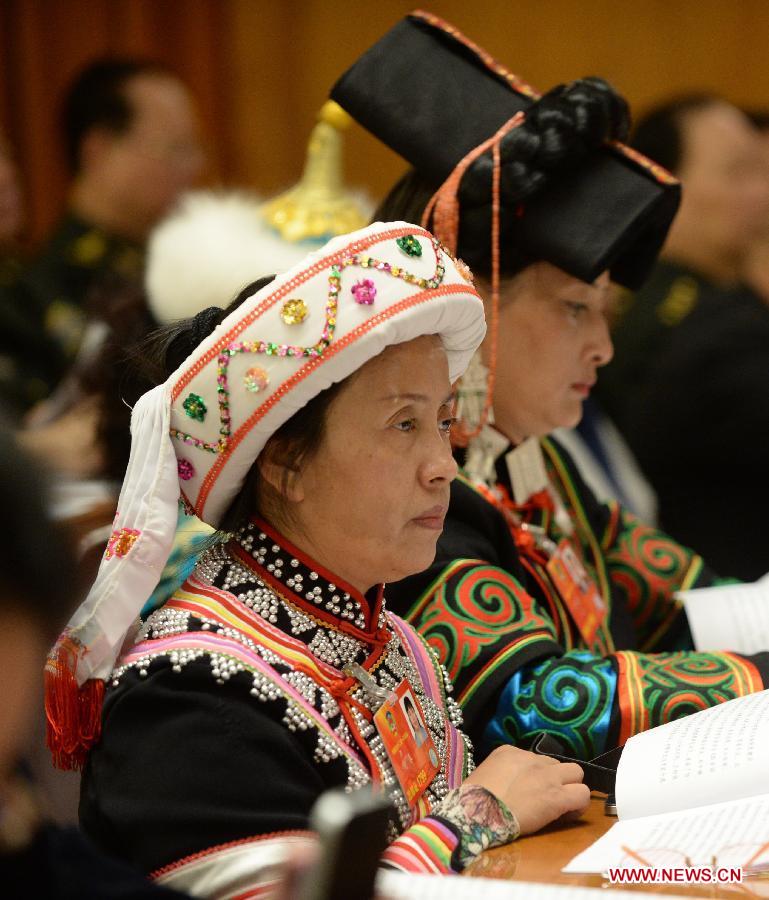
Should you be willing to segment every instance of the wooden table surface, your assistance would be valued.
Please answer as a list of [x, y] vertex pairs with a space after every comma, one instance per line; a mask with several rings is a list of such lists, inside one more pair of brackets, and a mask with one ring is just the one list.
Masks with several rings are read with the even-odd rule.
[[466, 870], [466, 875], [528, 882], [553, 883], [575, 886], [601, 887], [605, 889], [617, 889], [712, 898], [769, 897], [769, 881], [749, 879], [739, 885], [702, 886], [692, 887], [681, 885], [613, 885], [598, 875], [565, 875], [560, 871], [571, 859], [603, 835], [618, 820], [604, 815], [604, 799], [594, 796], [584, 817], [578, 822], [546, 829], [534, 835], [525, 837], [507, 846], [486, 852]]

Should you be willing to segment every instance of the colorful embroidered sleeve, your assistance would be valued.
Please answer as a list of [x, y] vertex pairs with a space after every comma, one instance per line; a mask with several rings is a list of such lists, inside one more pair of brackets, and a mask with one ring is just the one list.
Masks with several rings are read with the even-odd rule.
[[531, 661], [560, 651], [553, 622], [513, 576], [503, 569], [477, 560], [466, 559], [455, 561], [439, 572], [421, 598], [408, 612], [408, 620], [437, 652], [450, 677], [465, 717], [466, 730], [472, 737], [478, 730], [474, 728], [476, 716], [489, 702], [506, 681], [510, 673]]
[[747, 659], [731, 653], [684, 652], [651, 654], [624, 651], [602, 658], [583, 651], [572, 651], [523, 668], [513, 674], [505, 686], [484, 735], [484, 751], [505, 743], [527, 746], [542, 731], [553, 734], [576, 758], [589, 759], [612, 747], [623, 744], [631, 735], [736, 697], [763, 689], [769, 682], [769, 654], [763, 653]]
[[428, 816], [418, 822], [392, 843], [384, 853], [382, 860], [384, 866], [414, 873], [448, 874], [460, 872], [485, 850], [509, 843], [520, 835], [520, 829], [514, 814], [483, 786], [470, 784], [452, 790]]
[[567, 451], [555, 440], [547, 439], [542, 442], [554, 486], [567, 505], [575, 527], [575, 535], [582, 546], [587, 563], [602, 590], [611, 592], [611, 607], [626, 610], [633, 633], [633, 646], [644, 651], [656, 651], [693, 649], [681, 603], [673, 596], [676, 591], [713, 584], [716, 578], [696, 553], [678, 543], [665, 533], [647, 525], [615, 502], [601, 503], [586, 483]]
[[697, 554], [679, 544], [662, 532], [644, 524], [633, 515], [616, 504], [610, 504], [608, 508], [610, 513], [602, 543], [615, 601], [624, 598], [635, 625], [639, 650], [673, 649], [666, 639], [681, 628], [675, 628], [677, 622], [680, 626], [683, 612], [681, 603], [673, 596], [676, 591], [705, 586], [714, 583], [714, 577]]

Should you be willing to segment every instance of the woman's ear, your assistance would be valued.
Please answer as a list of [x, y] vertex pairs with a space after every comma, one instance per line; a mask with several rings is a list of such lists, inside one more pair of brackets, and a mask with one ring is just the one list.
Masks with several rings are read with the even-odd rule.
[[298, 503], [304, 500], [305, 493], [300, 471], [289, 467], [277, 461], [275, 453], [269, 451], [260, 456], [258, 463], [260, 474], [264, 482], [269, 485], [276, 495], [288, 502]]

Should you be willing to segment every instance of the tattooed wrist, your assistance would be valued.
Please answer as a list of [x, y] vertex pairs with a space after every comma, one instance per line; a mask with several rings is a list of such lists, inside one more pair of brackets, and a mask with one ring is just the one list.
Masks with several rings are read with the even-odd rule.
[[451, 790], [433, 810], [431, 815], [441, 818], [454, 828], [459, 840], [452, 856], [455, 869], [461, 871], [483, 851], [509, 843], [520, 835], [520, 828], [515, 815], [487, 789], [479, 785], [470, 784]]

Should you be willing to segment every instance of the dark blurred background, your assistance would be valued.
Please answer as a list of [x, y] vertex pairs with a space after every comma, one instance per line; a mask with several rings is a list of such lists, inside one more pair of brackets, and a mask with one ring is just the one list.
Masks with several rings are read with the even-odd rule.
[[[63, 203], [66, 175], [57, 129], [58, 102], [63, 88], [78, 69], [94, 57], [112, 54], [150, 56], [171, 65], [191, 87], [201, 106], [210, 154], [208, 182], [249, 186], [267, 195], [293, 182], [301, 168], [308, 134], [331, 83], [358, 55], [415, 4], [398, 0], [355, 3], [350, 0], [0, 0], [0, 125], [14, 145], [25, 184], [28, 207], [26, 239], [34, 242], [49, 230]], [[426, 7], [449, 20], [536, 87], [544, 90], [560, 80], [597, 73], [615, 83], [639, 112], [661, 98], [683, 90], [711, 89], [740, 105], [755, 108], [769, 106], [769, 5], [763, 0], [637, 0], [506, 0], [441, 0]], [[405, 166], [391, 153], [354, 125], [347, 144], [348, 183], [364, 186], [377, 197]]]

